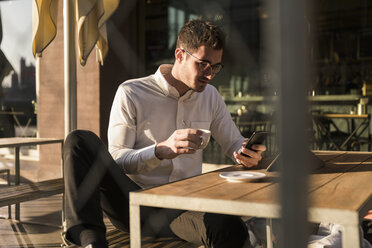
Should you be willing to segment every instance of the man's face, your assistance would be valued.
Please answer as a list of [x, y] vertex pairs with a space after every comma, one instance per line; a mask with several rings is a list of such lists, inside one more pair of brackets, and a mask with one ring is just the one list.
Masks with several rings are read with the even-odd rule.
[[183, 54], [182, 68], [180, 72], [181, 80], [185, 84], [191, 89], [197, 92], [202, 92], [210, 81], [216, 74], [216, 70], [221, 66], [221, 62], [223, 50], [214, 50], [214, 49], [204, 45], [202, 45], [195, 52], [190, 52], [184, 49], [181, 49]]

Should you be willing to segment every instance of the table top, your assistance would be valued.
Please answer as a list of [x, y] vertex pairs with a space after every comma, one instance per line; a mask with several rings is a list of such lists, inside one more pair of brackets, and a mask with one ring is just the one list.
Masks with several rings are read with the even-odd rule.
[[0, 138], [0, 148], [8, 147], [14, 147], [27, 146], [44, 144], [57, 143], [63, 143], [64, 140], [63, 139], [53, 138], [41, 138], [23, 137], [13, 137], [9, 138]]
[[361, 115], [356, 114], [352, 114], [334, 113], [326, 113], [320, 114], [316, 113], [316, 115], [314, 112], [313, 116], [316, 116], [330, 118], [351, 118], [358, 119], [369, 118], [369, 115], [367, 114], [359, 114]]
[[[258, 171], [266, 173], [266, 178], [259, 181], [236, 183], [229, 182], [219, 176], [222, 171], [242, 170], [237, 165], [218, 171], [212, 172], [164, 185], [131, 193], [131, 204], [137, 204], [149, 206], [175, 208], [189, 210], [262, 217], [273, 218], [280, 217], [279, 190], [278, 184], [279, 180], [279, 172]], [[316, 151], [315, 153], [325, 162], [325, 166], [315, 171], [310, 175], [309, 192], [309, 220], [314, 222], [327, 221], [342, 224], [348, 224], [357, 223], [361, 217], [365, 215], [372, 206], [372, 152]]]

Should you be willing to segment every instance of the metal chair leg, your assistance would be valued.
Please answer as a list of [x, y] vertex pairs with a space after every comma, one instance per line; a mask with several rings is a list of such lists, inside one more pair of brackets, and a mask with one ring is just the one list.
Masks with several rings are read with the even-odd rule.
[[[9, 186], [11, 185], [10, 178], [10, 170], [8, 169], [2, 169], [1, 168], [0, 173], [6, 173], [7, 175], [7, 185]], [[11, 219], [12, 214], [11, 213], [11, 205], [8, 205], [8, 219]]]

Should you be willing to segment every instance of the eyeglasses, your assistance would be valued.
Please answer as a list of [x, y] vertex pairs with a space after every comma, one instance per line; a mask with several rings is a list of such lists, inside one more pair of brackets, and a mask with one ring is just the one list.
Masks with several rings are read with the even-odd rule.
[[205, 72], [209, 69], [211, 69], [211, 73], [214, 74], [218, 74], [216, 73], [220, 72], [224, 65], [221, 63], [219, 63], [212, 65], [211, 62], [204, 60], [200, 59], [193, 55], [185, 49], [182, 49], [182, 51], [187, 53], [187, 54], [200, 61], [198, 64], [199, 69], [201, 72]]

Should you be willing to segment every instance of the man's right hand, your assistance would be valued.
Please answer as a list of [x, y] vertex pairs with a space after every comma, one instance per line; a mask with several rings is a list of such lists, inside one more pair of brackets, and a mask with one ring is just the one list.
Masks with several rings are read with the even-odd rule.
[[181, 154], [191, 154], [195, 153], [199, 148], [202, 142], [201, 134], [202, 136], [202, 131], [194, 129], [180, 129], [176, 131], [166, 140], [157, 144], [155, 148], [155, 154], [157, 158], [162, 159], [172, 159], [176, 157]]

